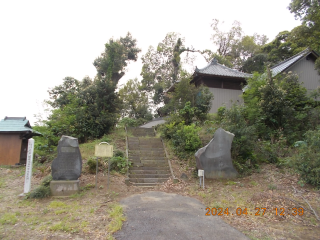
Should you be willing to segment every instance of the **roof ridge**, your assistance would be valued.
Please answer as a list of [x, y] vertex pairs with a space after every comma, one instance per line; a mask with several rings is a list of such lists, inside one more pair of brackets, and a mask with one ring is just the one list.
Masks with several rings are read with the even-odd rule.
[[200, 69], [196, 67], [195, 71], [198, 72], [202, 70], [202, 71], [207, 69], [211, 66], [215, 65], [219, 65], [221, 67], [225, 70], [230, 71], [234, 73], [239, 74], [239, 73], [242, 74], [249, 76], [253, 75], [251, 74], [242, 72], [236, 69], [233, 69], [226, 66], [222, 64], [220, 64], [216, 58], [213, 58], [208, 64], [208, 65], [203, 68], [200, 68]]
[[278, 67], [278, 66], [287, 62], [300, 55], [301, 55], [302, 58], [306, 53], [307, 53], [311, 52], [309, 48], [307, 48], [302, 51], [292, 56], [291, 57], [284, 60], [278, 63], [272, 67], [270, 68], [272, 69]]

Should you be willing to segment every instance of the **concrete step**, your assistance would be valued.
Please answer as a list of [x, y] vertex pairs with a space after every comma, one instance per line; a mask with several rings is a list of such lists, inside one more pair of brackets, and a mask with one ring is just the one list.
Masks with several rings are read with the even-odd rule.
[[139, 138], [139, 143], [143, 145], [154, 144], [162, 144], [162, 142], [160, 138], [153, 137], [155, 138]]
[[138, 152], [129, 152], [129, 155], [127, 156], [132, 157], [165, 157], [165, 153], [163, 152], [154, 152], [146, 153], [148, 152], [143, 153], [142, 151], [142, 153]]
[[162, 183], [168, 180], [168, 178], [130, 178], [130, 182], [139, 183]]
[[129, 159], [130, 161], [134, 161], [149, 160], [153, 160], [158, 161], [158, 160], [162, 161], [166, 161], [167, 159], [165, 157], [161, 157], [157, 156], [159, 157], [154, 156], [146, 157], [130, 157], [129, 155]]
[[170, 174], [170, 170], [168, 169], [166, 170], [129, 170], [129, 174]]
[[134, 137], [128, 137], [128, 146], [129, 160], [133, 163], [129, 170], [129, 181], [133, 183], [133, 185], [141, 187], [152, 187], [162, 183], [168, 180], [170, 176], [170, 170], [161, 139], [154, 136], [154, 129], [136, 128], [128, 128], [128, 132], [130, 132]]
[[170, 176], [170, 174], [137, 174], [131, 173], [133, 174], [129, 174], [129, 177], [130, 179], [135, 178], [169, 178]]
[[137, 166], [142, 167], [142, 166], [145, 167], [161, 167], [168, 166], [168, 162], [166, 161], [162, 162], [156, 162], [158, 163], [152, 162], [134, 162], [133, 161], [132, 166], [137, 167]]
[[134, 171], [138, 170], [142, 171], [149, 170], [163, 171], [167, 170], [170, 171], [169, 166], [145, 166], [141, 167], [131, 166], [129, 170], [130, 171]]
[[157, 186], [160, 184], [163, 184], [161, 183], [132, 183], [133, 186], [142, 187], [149, 188]]
[[136, 151], [137, 153], [138, 151], [145, 152], [162, 152], [160, 151], [164, 152], [164, 149], [160, 147], [151, 147], [153, 146], [147, 147], [133, 146], [129, 146], [129, 151], [132, 152]]

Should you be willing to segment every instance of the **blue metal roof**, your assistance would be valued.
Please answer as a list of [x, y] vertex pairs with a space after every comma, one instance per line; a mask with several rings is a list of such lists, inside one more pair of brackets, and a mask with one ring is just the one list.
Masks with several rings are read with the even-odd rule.
[[198, 69], [196, 66], [195, 72], [198, 73], [206, 74], [210, 75], [221, 76], [231, 77], [240, 78], [248, 78], [252, 77], [252, 74], [244, 73], [234, 69], [232, 69], [218, 63], [217, 59], [214, 58], [207, 66], [201, 69]]
[[0, 132], [30, 132], [40, 134], [40, 133], [32, 129], [32, 128], [29, 122], [26, 118], [27, 117], [5, 117], [4, 119], [0, 121]]

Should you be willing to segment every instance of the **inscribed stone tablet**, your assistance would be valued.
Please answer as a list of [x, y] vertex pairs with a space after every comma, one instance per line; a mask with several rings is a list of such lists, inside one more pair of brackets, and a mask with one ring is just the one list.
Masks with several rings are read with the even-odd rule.
[[232, 163], [231, 152], [231, 148], [234, 134], [226, 131], [220, 128], [214, 133], [213, 139], [205, 147], [201, 148], [197, 151], [195, 155], [196, 159], [196, 164], [198, 169], [204, 169], [204, 176], [207, 178], [230, 178], [237, 177], [238, 173], [234, 167]]
[[104, 145], [100, 144], [102, 145], [96, 145], [95, 148], [95, 156], [100, 157], [113, 157], [113, 145], [108, 145], [102, 144]]
[[79, 148], [78, 139], [68, 136], [62, 136], [58, 144], [58, 155], [52, 163], [52, 174], [53, 180], [76, 180], [80, 177], [82, 168], [82, 161], [80, 152]]

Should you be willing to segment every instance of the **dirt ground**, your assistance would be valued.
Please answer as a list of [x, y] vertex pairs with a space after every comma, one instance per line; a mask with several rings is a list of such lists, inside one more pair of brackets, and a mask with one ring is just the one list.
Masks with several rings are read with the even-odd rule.
[[[85, 173], [81, 175], [80, 180], [81, 192], [71, 197], [63, 198], [50, 197], [45, 199], [34, 200], [19, 198], [18, 195], [23, 192], [25, 168], [0, 167], [0, 239], [113, 239], [108, 226], [112, 220], [109, 213], [110, 209], [122, 199], [133, 194], [149, 191], [162, 191], [187, 195], [199, 199], [207, 208], [206, 212], [200, 213], [206, 215], [218, 214], [225, 221], [252, 239], [319, 239], [320, 233], [320, 225], [314, 212], [320, 216], [320, 191], [308, 186], [301, 187], [298, 183], [298, 176], [285, 169], [279, 169], [272, 165], [265, 165], [257, 172], [247, 177], [230, 180], [205, 180], [205, 189], [199, 188], [199, 179], [192, 177], [192, 168], [188, 167], [186, 163], [176, 160], [172, 160], [174, 175], [179, 178], [183, 172], [189, 178], [174, 184], [171, 178], [164, 185], [151, 188], [142, 188], [124, 185], [125, 176], [115, 173], [110, 176], [110, 185], [107, 184], [107, 174], [99, 172], [97, 188], [93, 188], [95, 181], [95, 175]], [[43, 177], [50, 173], [50, 167], [35, 168], [32, 180], [32, 188], [38, 186]], [[309, 203], [313, 210], [309, 208]]]

